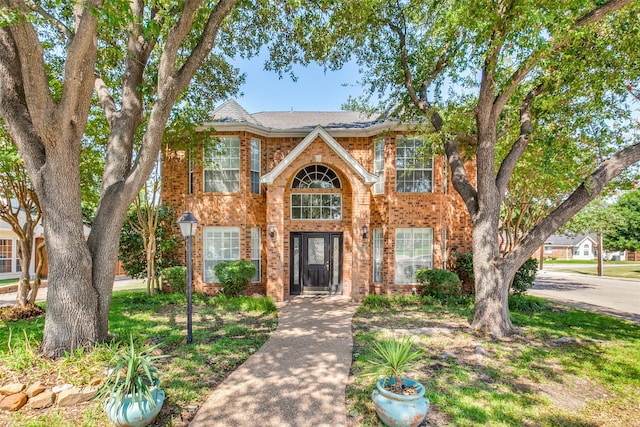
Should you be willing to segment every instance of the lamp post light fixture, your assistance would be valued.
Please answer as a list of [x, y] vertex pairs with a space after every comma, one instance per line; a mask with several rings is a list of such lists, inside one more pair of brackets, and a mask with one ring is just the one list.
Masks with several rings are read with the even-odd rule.
[[193, 340], [192, 337], [192, 238], [195, 234], [198, 223], [197, 219], [193, 215], [190, 211], [185, 211], [177, 221], [180, 227], [182, 235], [186, 238], [186, 246], [187, 254], [186, 253], [187, 268], [187, 343], [191, 344]]
[[268, 226], [268, 232], [270, 237], [273, 238], [275, 237], [275, 224], [273, 223], [269, 223]]
[[368, 235], [368, 229], [367, 225], [363, 225], [362, 228], [362, 239], [365, 240], [367, 239]]

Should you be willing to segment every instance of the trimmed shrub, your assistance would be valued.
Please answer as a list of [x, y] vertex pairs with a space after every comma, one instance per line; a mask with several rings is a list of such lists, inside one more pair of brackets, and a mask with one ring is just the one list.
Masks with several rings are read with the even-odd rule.
[[518, 270], [515, 275], [511, 287], [512, 292], [515, 294], [523, 294], [529, 289], [533, 286], [534, 282], [538, 269], [538, 260], [533, 258], [529, 258]]
[[[473, 271], [473, 257], [471, 252], [467, 253], [460, 253], [453, 251], [450, 258], [451, 271], [455, 272], [462, 282], [463, 295], [470, 295], [474, 293], [474, 283], [475, 277]], [[530, 258], [517, 271], [512, 284], [511, 289], [514, 294], [522, 294], [532, 287], [538, 270], [538, 259]]]
[[449, 264], [450, 264], [449, 270], [455, 273], [462, 283], [462, 291], [464, 295], [471, 295], [474, 293], [475, 283], [474, 284], [475, 279], [473, 271], [473, 258], [471, 252], [465, 253], [460, 253], [456, 251], [452, 251]]
[[173, 267], [165, 268], [160, 271], [160, 276], [163, 282], [170, 286], [171, 292], [176, 293], [180, 293], [184, 294], [186, 291], [186, 267], [176, 266], [178, 267]]
[[228, 296], [239, 296], [245, 291], [250, 283], [251, 278], [256, 274], [256, 267], [252, 262], [244, 260], [239, 260], [235, 261], [225, 261], [218, 264], [213, 268], [216, 276], [222, 285], [224, 294]]
[[456, 274], [447, 270], [435, 269], [420, 269], [416, 271], [416, 280], [423, 286], [420, 291], [422, 295], [429, 296], [439, 299], [445, 299], [458, 298], [462, 296], [462, 283]]

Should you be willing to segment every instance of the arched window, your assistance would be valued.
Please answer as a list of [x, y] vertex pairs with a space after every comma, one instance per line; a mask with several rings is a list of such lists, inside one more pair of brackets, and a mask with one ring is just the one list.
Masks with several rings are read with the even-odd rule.
[[318, 164], [314, 164], [301, 169], [294, 178], [292, 184], [292, 188], [305, 188], [340, 189], [341, 187], [340, 181], [336, 173], [331, 169], [323, 165]]
[[328, 220], [340, 220], [342, 216], [341, 193], [341, 184], [338, 176], [333, 170], [323, 165], [318, 164], [314, 164], [301, 169], [295, 176], [292, 183], [291, 200], [291, 219]]

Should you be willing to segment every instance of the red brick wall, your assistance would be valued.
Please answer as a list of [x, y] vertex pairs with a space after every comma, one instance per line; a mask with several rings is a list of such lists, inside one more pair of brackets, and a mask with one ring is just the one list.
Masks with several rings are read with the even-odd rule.
[[[370, 283], [371, 273], [372, 229], [383, 228], [384, 250], [383, 281], [379, 292], [410, 292], [414, 285], [393, 285], [394, 271], [395, 229], [401, 227], [427, 227], [433, 229], [433, 268], [442, 268], [444, 260], [443, 247], [443, 229], [447, 230], [446, 253], [455, 248], [460, 251], [470, 251], [472, 227], [466, 208], [445, 174], [446, 166], [442, 157], [434, 158], [433, 193], [395, 193], [395, 137], [387, 138], [385, 146], [385, 194], [373, 196], [372, 186], [365, 185], [357, 174], [319, 137], [267, 187], [263, 186], [261, 195], [250, 194], [250, 141], [253, 136], [261, 140], [262, 156], [262, 175], [272, 170], [304, 138], [300, 137], [267, 138], [247, 132], [219, 132], [218, 135], [239, 135], [241, 147], [240, 193], [224, 194], [202, 192], [202, 166], [195, 164], [193, 194], [188, 194], [188, 161], [185, 155], [167, 150], [163, 157], [163, 200], [175, 206], [178, 211], [190, 209], [199, 221], [199, 232], [194, 240], [194, 284], [197, 291], [216, 292], [218, 285], [202, 283], [202, 226], [235, 226], [241, 229], [241, 259], [250, 259], [250, 227], [260, 227], [262, 231], [262, 281], [253, 285], [249, 292], [265, 293], [279, 301], [289, 295], [289, 273], [290, 269], [289, 236], [294, 231], [343, 232], [343, 293], [358, 301], [374, 290]], [[290, 219], [291, 180], [298, 170], [312, 163], [321, 163], [333, 169], [338, 175], [342, 184], [343, 215], [341, 221], [303, 221]], [[373, 172], [373, 137], [337, 137], [337, 141], [369, 172]], [[271, 222], [276, 226], [276, 238], [268, 237], [267, 228]], [[363, 224], [369, 228], [369, 237], [362, 240], [361, 231]]]

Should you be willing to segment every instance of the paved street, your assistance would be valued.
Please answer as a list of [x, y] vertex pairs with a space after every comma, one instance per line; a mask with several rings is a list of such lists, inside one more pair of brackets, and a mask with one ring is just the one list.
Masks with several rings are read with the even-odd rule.
[[640, 280], [623, 279], [575, 274], [544, 270], [538, 273], [534, 287], [527, 293], [532, 295], [546, 298], [584, 309], [627, 319], [640, 324]]

